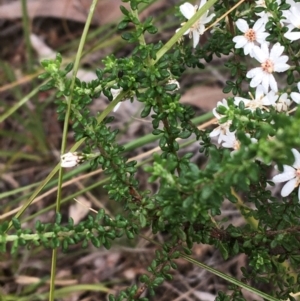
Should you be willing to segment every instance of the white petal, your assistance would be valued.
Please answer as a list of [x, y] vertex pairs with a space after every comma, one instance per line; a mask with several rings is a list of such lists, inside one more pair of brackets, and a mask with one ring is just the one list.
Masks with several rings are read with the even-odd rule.
[[299, 39], [300, 39], [300, 32], [286, 32], [284, 35], [284, 37], [288, 39], [288, 40], [295, 41]]
[[289, 57], [285, 55], [281, 56], [277, 58], [276, 57], [275, 63], [283, 63], [284, 64], [288, 61]]
[[74, 167], [83, 162], [84, 161], [84, 157], [81, 153], [73, 152], [69, 152], [62, 155], [61, 156], [61, 167], [63, 167], [67, 168]]
[[299, 169], [300, 167], [300, 153], [298, 152], [299, 151], [293, 148], [292, 150], [293, 156], [294, 154], [295, 161], [293, 165], [294, 168]]
[[243, 19], [239, 19], [236, 21], [236, 25], [241, 32], [245, 33], [249, 28], [249, 26], [247, 22]]
[[[265, 76], [264, 72], [261, 71], [261, 68], [257, 68], [260, 69], [252, 79], [250, 83], [251, 88], [252, 87], [256, 87], [260, 84], [262, 83], [263, 85], [263, 82], [261, 81], [263, 81]], [[266, 93], [268, 92], [264, 90], [265, 94]]]
[[[183, 35], [185, 35], [189, 34], [190, 30], [189, 28]], [[178, 28], [177, 30], [176, 28], [176, 32], [177, 32], [182, 28]]]
[[193, 5], [187, 2], [185, 3], [180, 6], [180, 10], [182, 14], [186, 19], [190, 19], [195, 13], [195, 9]]
[[194, 30], [192, 33], [193, 33], [193, 46], [195, 49], [198, 43], [199, 43], [200, 37], [199, 33], [198, 32]]
[[264, 28], [265, 20], [261, 18], [257, 20], [253, 26], [253, 30], [258, 31], [262, 26], [264, 31]]
[[223, 140], [225, 135], [221, 132], [220, 133], [218, 140], [218, 144], [222, 144], [221, 143]]
[[295, 169], [291, 166], [287, 165], [283, 165], [283, 173], [288, 173], [295, 172]]
[[251, 100], [240, 97], [235, 97], [234, 100], [235, 98], [234, 103], [237, 107], [241, 101], [243, 101], [246, 107], [251, 101]]
[[209, 135], [210, 137], [214, 137], [219, 135], [220, 134], [220, 130], [221, 130], [220, 126], [216, 127]]
[[198, 28], [197, 31], [198, 29], [198, 34], [201, 35], [203, 34], [205, 30], [205, 26], [201, 23], [198, 24]]
[[[272, 90], [266, 95], [270, 101], [271, 102], [275, 104], [279, 97], [279, 95], [278, 95], [273, 91]], [[282, 94], [281, 97], [284, 98], [284, 94]], [[285, 92], [286, 96], [287, 98], [287, 95]]]
[[294, 26], [294, 27], [299, 28], [300, 23], [299, 22], [300, 16], [300, 12], [298, 8], [294, 4], [290, 9], [291, 15], [290, 13], [289, 20]]
[[223, 98], [222, 101], [221, 103], [220, 101], [220, 105], [221, 105], [227, 108], [228, 110], [229, 108], [228, 104], [227, 99]]
[[283, 187], [281, 191], [281, 193], [282, 197], [286, 197], [287, 196], [295, 189], [295, 184], [296, 186], [297, 179], [295, 179], [297, 178], [293, 179], [287, 182]]
[[261, 46], [262, 51], [267, 55], [268, 58], [269, 56], [269, 43], [263, 43]]
[[266, 96], [262, 98], [261, 101], [261, 102], [264, 106], [275, 105], [275, 103], [272, 98], [270, 98], [267, 96]]
[[201, 22], [202, 24], [206, 24], [210, 22], [215, 16], [215, 15], [213, 12], [212, 14], [202, 19], [201, 17]]
[[290, 95], [293, 101], [299, 104], [300, 102], [300, 93], [294, 92], [292, 92], [291, 95]]
[[258, 85], [256, 89], [255, 95], [255, 99], [261, 99], [264, 94], [264, 93], [262, 85]]
[[260, 19], [264, 22], [264, 26], [269, 20], [269, 18], [268, 13], [262, 12], [260, 13], [256, 13], [257, 16], [260, 16]]
[[266, 72], [262, 79], [262, 86], [265, 94], [267, 94], [269, 89], [270, 81], [270, 74], [266, 74]]
[[233, 42], [235, 42], [236, 43], [235, 48], [241, 48], [245, 46], [247, 44], [248, 40], [243, 36], [237, 36], [233, 38]]
[[212, 112], [217, 119], [221, 119], [222, 116], [218, 113], [217, 112], [215, 107], [212, 111]]
[[277, 83], [273, 75], [271, 73], [268, 77], [269, 84], [272, 91], [273, 90], [274, 92], [278, 92], [278, 88]]
[[[265, 62], [268, 57], [268, 56], [260, 47], [256, 46], [253, 49], [253, 57], [258, 61], [261, 63]], [[264, 45], [263, 43], [262, 46]]]
[[275, 63], [274, 67], [274, 71], [277, 72], [284, 72], [290, 68], [291, 67], [287, 64], [286, 64], [278, 63], [280, 64]]
[[199, 9], [204, 5], [205, 5], [207, 1], [205, 0], [201, 0], [199, 5]]
[[264, 32], [258, 32], [256, 35], [256, 41], [260, 44], [262, 44], [266, 42], [266, 38], [270, 35], [268, 33]]
[[75, 167], [77, 164], [73, 162], [61, 162], [61, 167], [66, 168], [68, 168]]
[[272, 48], [270, 54], [270, 59], [272, 60], [276, 60], [276, 58], [280, 57], [284, 50], [284, 47], [277, 42]]
[[288, 181], [294, 178], [295, 178], [295, 170], [296, 169], [292, 168], [292, 171], [287, 171], [277, 175], [272, 178], [272, 181], [275, 183], [279, 183]]
[[248, 78], [252, 78], [256, 76], [257, 74], [262, 73], [262, 71], [261, 67], [257, 67], [255, 68], [254, 68], [248, 71], [246, 75]]
[[254, 44], [253, 42], [249, 42], [245, 45], [244, 50], [244, 54], [246, 55], [250, 54], [251, 57], [253, 57], [253, 52]]

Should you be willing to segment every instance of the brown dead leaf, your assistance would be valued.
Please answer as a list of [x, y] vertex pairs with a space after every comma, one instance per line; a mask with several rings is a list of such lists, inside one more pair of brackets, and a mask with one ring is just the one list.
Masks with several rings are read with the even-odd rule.
[[[85, 22], [92, 2], [91, 0], [27, 0], [27, 8], [28, 14], [31, 19], [38, 17], [50, 17], [75, 21], [80, 22]], [[112, 22], [121, 16], [121, 12], [119, 8], [122, 0], [100, 0], [98, 2], [92, 23], [96, 25]], [[0, 19], [6, 19], [11, 20], [21, 18], [22, 14], [21, 1], [11, 1], [6, 4], [1, 5], [0, 14]]]
[[74, 223], [74, 224], [78, 224], [87, 214], [89, 211], [90, 206], [91, 208], [91, 202], [90, 202], [83, 197], [78, 197], [76, 202], [72, 205], [69, 208], [69, 216], [73, 219]]
[[[50, 17], [75, 21], [85, 23], [92, 1], [93, 0], [27, 0], [27, 9], [30, 20], [39, 17]], [[121, 17], [122, 15], [119, 7], [122, 5], [128, 8], [129, 7], [128, 3], [125, 3], [120, 0], [99, 0], [93, 17], [92, 24], [97, 25], [106, 24], [114, 21]], [[12, 20], [22, 18], [21, 0], [16, 1], [10, 1], [6, 4], [0, 5], [0, 19]], [[141, 13], [141, 18], [148, 17], [152, 10], [156, 10], [163, 6], [166, 1], [158, 1]]]

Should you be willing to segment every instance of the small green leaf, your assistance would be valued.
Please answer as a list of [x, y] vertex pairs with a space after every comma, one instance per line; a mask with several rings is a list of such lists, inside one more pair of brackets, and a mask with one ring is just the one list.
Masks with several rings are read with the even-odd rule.
[[142, 228], [144, 228], [147, 224], [147, 220], [144, 214], [140, 214], [139, 217], [140, 223]]
[[101, 245], [100, 239], [99, 239], [95, 237], [91, 237], [91, 241], [93, 245], [97, 248], [99, 248]]
[[133, 239], [135, 236], [133, 232], [128, 230], [125, 231], [125, 232], [128, 239]]
[[67, 239], [64, 239], [63, 242], [62, 247], [63, 251], [67, 251], [68, 249], [69, 244], [68, 243]]
[[122, 5], [120, 5], [120, 9], [122, 13], [126, 16], [130, 16], [130, 12]]
[[132, 33], [128, 32], [127, 32], [125, 33], [124, 33], [121, 35], [122, 39], [126, 40], [124, 41], [129, 41], [130, 40], [134, 38], [132, 37], [134, 37]]
[[219, 241], [218, 246], [221, 253], [225, 261], [226, 260], [227, 260], [229, 256], [228, 251], [224, 244], [223, 243]]
[[144, 118], [148, 116], [149, 115], [152, 108], [152, 105], [148, 104], [147, 103], [141, 113], [141, 117]]
[[20, 230], [21, 228], [21, 224], [19, 220], [17, 218], [13, 217], [12, 220], [13, 227], [17, 230]]
[[55, 223], [58, 225], [60, 225], [62, 220], [62, 216], [60, 212], [59, 214], [57, 211], [55, 219]]
[[147, 283], [149, 280], [149, 276], [148, 276], [144, 274], [140, 277], [140, 281], [143, 283]]
[[81, 246], [83, 248], [87, 248], [88, 244], [88, 240], [86, 239], [84, 239]]
[[158, 29], [154, 26], [153, 25], [148, 27], [147, 26], [147, 30], [150, 34], [154, 34], [158, 32]]
[[236, 240], [233, 247], [233, 251], [235, 255], [239, 253], [239, 244], [237, 240]]
[[122, 30], [126, 28], [128, 25], [128, 21], [122, 20], [124, 21], [121, 21], [118, 25], [118, 30]]
[[74, 64], [72, 62], [68, 64], [65, 68], [66, 73], [69, 73], [73, 68]]
[[164, 282], [164, 278], [162, 277], [158, 277], [154, 279], [156, 280], [153, 281], [153, 285], [156, 286], [158, 286]]

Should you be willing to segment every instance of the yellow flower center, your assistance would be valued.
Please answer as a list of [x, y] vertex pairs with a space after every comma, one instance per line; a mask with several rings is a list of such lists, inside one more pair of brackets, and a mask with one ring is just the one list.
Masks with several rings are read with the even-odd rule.
[[252, 42], [256, 41], [256, 34], [254, 30], [253, 29], [249, 29], [244, 33], [244, 37], [250, 42]]
[[274, 63], [269, 59], [267, 59], [263, 64], [262, 62], [261, 66], [264, 72], [271, 73], [274, 71]]

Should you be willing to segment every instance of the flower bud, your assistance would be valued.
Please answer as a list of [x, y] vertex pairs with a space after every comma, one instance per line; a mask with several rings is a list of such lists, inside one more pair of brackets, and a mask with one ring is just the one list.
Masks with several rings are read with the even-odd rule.
[[68, 168], [78, 166], [76, 165], [83, 163], [85, 160], [85, 156], [81, 153], [73, 152], [68, 152], [68, 153], [61, 155], [61, 167]]

